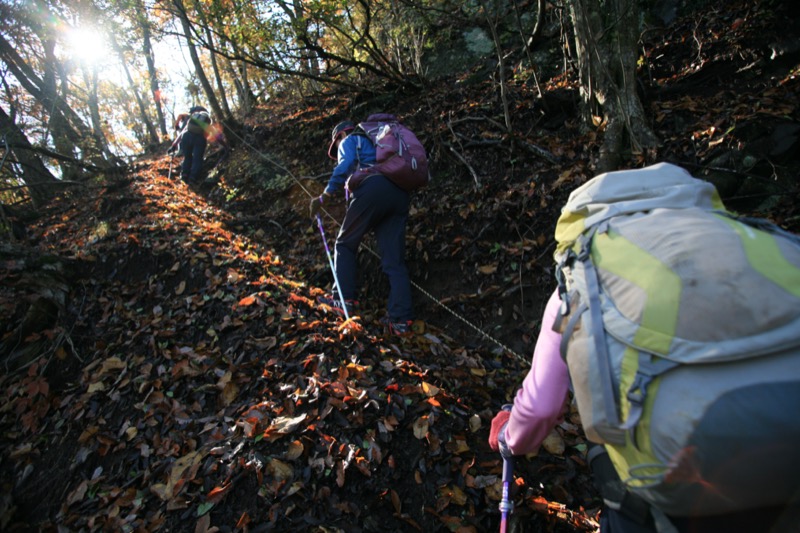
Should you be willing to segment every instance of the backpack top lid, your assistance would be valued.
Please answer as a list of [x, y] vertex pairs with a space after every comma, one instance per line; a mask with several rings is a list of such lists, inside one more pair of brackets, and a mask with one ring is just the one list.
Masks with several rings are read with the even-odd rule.
[[604, 173], [593, 178], [572, 192], [562, 211], [557, 223], [555, 238], [557, 242], [556, 256], [560, 255], [573, 246], [580, 235], [589, 228], [612, 217], [660, 208], [677, 209], [695, 207], [707, 210], [726, 210], [713, 184], [692, 177], [686, 170], [668, 163], [659, 163], [645, 168]]
[[200, 111], [207, 112], [207, 109], [202, 106], [197, 105], [190, 108], [189, 112], [192, 113], [194, 113]]
[[395, 115], [387, 113], [379, 113], [373, 114], [368, 116], [366, 122], [400, 122]]

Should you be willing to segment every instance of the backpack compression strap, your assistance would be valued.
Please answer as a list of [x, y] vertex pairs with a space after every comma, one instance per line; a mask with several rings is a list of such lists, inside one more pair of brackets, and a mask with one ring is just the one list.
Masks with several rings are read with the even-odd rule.
[[[583, 235], [578, 240], [581, 248], [576, 258], [583, 263], [588, 300], [588, 307], [594, 356], [598, 365], [599, 377], [601, 383], [603, 408], [607, 421], [612, 428], [619, 428], [620, 422], [613, 394], [614, 389], [608, 349], [605, 339], [600, 298], [600, 289], [597, 271], [591, 259], [591, 246], [594, 235], [599, 228], [594, 227], [588, 233]], [[608, 439], [614, 441], [618, 439]]]

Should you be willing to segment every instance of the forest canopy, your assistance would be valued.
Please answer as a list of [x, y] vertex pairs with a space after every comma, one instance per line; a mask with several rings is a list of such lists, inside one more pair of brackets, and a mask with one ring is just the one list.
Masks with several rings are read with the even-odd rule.
[[584, 121], [606, 124], [609, 142], [600, 165], [616, 166], [620, 151], [643, 153], [658, 140], [648, 126], [632, 80], [639, 56], [638, 39], [645, 28], [639, 2], [628, 0], [589, 10], [584, 2], [549, 3], [542, 0], [477, 0], [466, 2], [439, 0], [377, 2], [368, 0], [251, 2], [243, 0], [121, 0], [111, 1], [13, 0], [0, 5], [0, 59], [3, 65], [3, 85], [0, 102], [8, 159], [1, 178], [7, 187], [17, 187], [5, 204], [28, 198], [41, 205], [53, 196], [56, 180], [74, 181], [124, 165], [131, 156], [154, 148], [170, 138], [175, 115], [199, 102], [211, 110], [215, 118], [233, 133], [250, 110], [274, 97], [297, 99], [320, 94], [376, 94], [394, 91], [417, 93], [458, 70], [489, 60], [503, 109], [502, 126], [508, 135], [514, 133], [508, 94], [509, 79], [520, 76], [538, 86], [540, 75], [575, 77], [583, 88]]

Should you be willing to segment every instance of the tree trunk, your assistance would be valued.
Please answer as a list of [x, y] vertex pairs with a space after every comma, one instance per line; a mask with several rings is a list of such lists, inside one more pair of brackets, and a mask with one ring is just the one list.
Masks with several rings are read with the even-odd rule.
[[184, 5], [183, 0], [172, 0], [177, 10], [178, 14], [187, 43], [187, 47], [197, 76], [201, 84], [209, 105], [216, 116], [221, 117], [225, 116], [215, 95], [212, 87], [205, 73], [196, 49], [192, 35], [192, 28]]
[[596, 123], [595, 115], [601, 117], [601, 123], [606, 125], [604, 136], [596, 171], [603, 172], [618, 169], [628, 151], [632, 155], [640, 154], [658, 145], [658, 139], [649, 126], [643, 106], [637, 94], [636, 69], [639, 31], [639, 12], [637, 0], [610, 0], [600, 3], [589, 0], [569, 0], [575, 35], [576, 52], [581, 84], [582, 110], [584, 121], [588, 124]]
[[155, 145], [159, 144], [159, 137], [156, 129], [147, 112], [147, 107], [141, 94], [134, 81], [122, 50], [113, 34], [109, 32], [108, 37], [112, 47], [119, 58], [127, 79], [130, 89], [133, 93], [139, 110], [139, 119], [146, 128], [148, 135], [148, 141], [151, 145]]
[[[3, 35], [0, 35], [0, 57], [23, 88], [41, 103], [49, 118], [49, 127], [52, 131], [53, 141], [56, 151], [70, 158], [77, 158], [77, 146], [82, 148], [81, 158], [100, 167], [107, 166], [89, 128], [80, 116], [70, 107], [65, 98], [58, 90], [58, 76], [62, 77], [62, 92], [66, 90], [68, 83], [63, 72], [58, 72], [61, 66], [53, 54], [53, 43], [50, 39], [42, 42], [45, 54], [44, 64], [47, 68], [42, 78], [30, 67]], [[79, 178], [80, 174], [76, 166], [65, 166], [61, 177], [65, 179]]]
[[500, 22], [500, 8], [494, 0], [491, 10], [487, 2], [483, 1], [481, 3], [483, 9], [486, 22], [491, 34], [498, 60], [498, 80], [501, 102], [504, 114], [504, 123], [508, 134], [512, 132], [512, 128], [509, 104], [507, 93], [506, 72], [504, 57], [504, 53], [498, 31], [498, 26]]
[[249, 84], [248, 77], [247, 64], [241, 61], [237, 67], [230, 59], [226, 59], [226, 65], [230, 75], [234, 82], [237, 91], [238, 103], [238, 108], [242, 114], [247, 114], [252, 108], [254, 101], [254, 96]]
[[[73, 129], [68, 120], [61, 111], [57, 102], [60, 98], [57, 85], [57, 75], [55, 66], [54, 41], [43, 41], [43, 45], [45, 52], [45, 69], [40, 87], [44, 97], [40, 99], [43, 103], [53, 102], [51, 106], [47, 111], [47, 128], [41, 143], [46, 145], [48, 135], [52, 135], [52, 141], [56, 151], [74, 159], [78, 153], [76, 147], [81, 143], [81, 135]], [[62, 178], [68, 180], [77, 179], [81, 171], [62, 162], [58, 162]], [[35, 97], [37, 94], [28, 89]]]
[[212, 70], [219, 94], [220, 105], [225, 114], [223, 116], [226, 121], [232, 118], [232, 114], [227, 101], [227, 94], [221, 76], [217, 61], [213, 36], [212, 32], [200, 6], [198, 6], [196, 11], [205, 31]]
[[9, 144], [16, 147], [13, 151], [21, 169], [21, 179], [28, 187], [29, 193], [36, 207], [44, 206], [53, 196], [52, 184], [59, 182], [57, 178], [51, 173], [32, 149], [32, 145], [22, 131], [4, 110], [0, 107], [0, 129], [4, 133]]
[[147, 66], [151, 92], [156, 110], [159, 128], [163, 138], [169, 138], [169, 133], [162, 105], [163, 101], [161, 94], [157, 73], [152, 45], [150, 23], [148, 19], [143, 5], [141, 1], [136, 1], [135, 6], [138, 23], [142, 32], [143, 41], [142, 46], [142, 51], [145, 56]]
[[88, 104], [90, 115], [93, 136], [95, 143], [108, 161], [116, 161], [117, 157], [113, 154], [109, 148], [100, 113], [98, 98], [98, 78], [97, 67], [93, 67], [91, 74], [84, 69], [84, 79], [87, 86], [88, 98]]

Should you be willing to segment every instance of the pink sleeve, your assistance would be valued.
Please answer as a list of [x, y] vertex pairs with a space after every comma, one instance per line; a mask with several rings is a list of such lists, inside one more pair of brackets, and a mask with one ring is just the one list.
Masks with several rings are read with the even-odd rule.
[[514, 454], [518, 455], [535, 452], [549, 433], [559, 422], [563, 415], [564, 402], [567, 397], [569, 382], [568, 369], [560, 354], [561, 334], [553, 331], [552, 327], [558, 313], [560, 300], [555, 290], [548, 301], [543, 315], [541, 329], [535, 348], [531, 367], [515, 398], [510, 418], [504, 435], [506, 443]]

